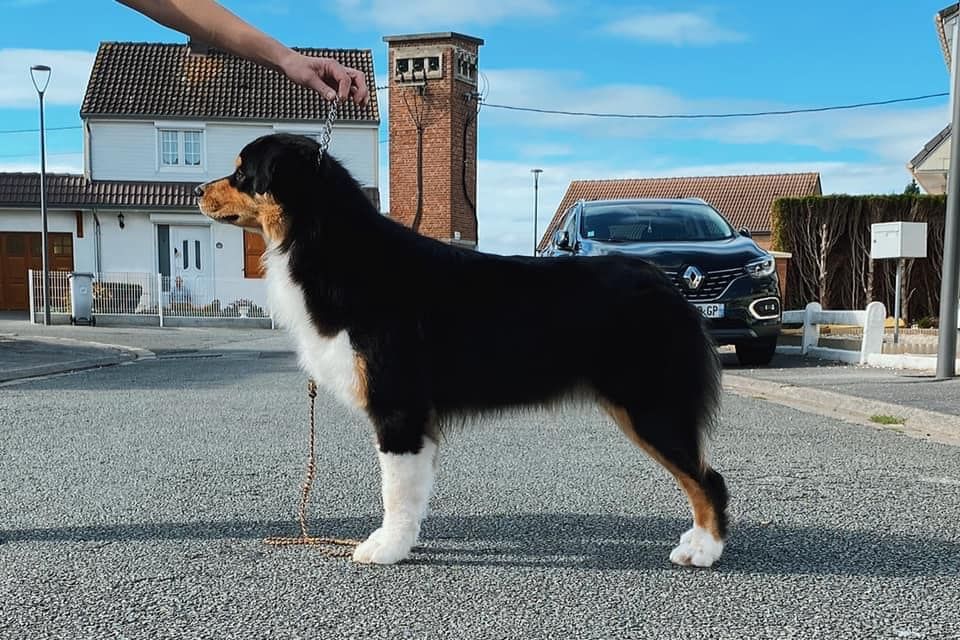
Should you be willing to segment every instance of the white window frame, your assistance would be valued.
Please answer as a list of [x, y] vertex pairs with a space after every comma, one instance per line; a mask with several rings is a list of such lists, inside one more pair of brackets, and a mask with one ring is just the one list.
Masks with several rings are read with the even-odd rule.
[[[181, 122], [155, 122], [156, 136], [156, 168], [158, 173], [169, 172], [205, 173], [207, 164], [207, 140], [205, 123]], [[177, 164], [165, 164], [163, 156], [163, 132], [176, 132], [177, 148]], [[193, 165], [186, 165], [186, 135], [188, 133], [200, 133], [199, 150], [199, 164]]]

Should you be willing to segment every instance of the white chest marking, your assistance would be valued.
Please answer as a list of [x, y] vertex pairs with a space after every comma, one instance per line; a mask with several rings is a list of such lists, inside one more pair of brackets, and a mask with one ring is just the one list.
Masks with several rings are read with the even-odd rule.
[[340, 401], [351, 407], [362, 407], [365, 400], [360, 396], [361, 384], [357, 368], [357, 356], [351, 345], [349, 334], [344, 330], [332, 337], [323, 337], [317, 330], [308, 312], [302, 287], [291, 278], [287, 255], [270, 250], [265, 258], [267, 270], [267, 291], [269, 304], [276, 321], [290, 332], [296, 343], [300, 366], [320, 385], [325, 387], [335, 394]]

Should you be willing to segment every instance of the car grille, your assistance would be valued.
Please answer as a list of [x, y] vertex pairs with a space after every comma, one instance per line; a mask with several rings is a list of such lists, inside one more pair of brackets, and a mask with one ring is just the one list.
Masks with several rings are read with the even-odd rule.
[[688, 300], [696, 302], [716, 300], [724, 293], [732, 281], [745, 274], [743, 268], [737, 268], [705, 272], [705, 279], [698, 290], [688, 290], [682, 278], [682, 272], [670, 271], [663, 271]]

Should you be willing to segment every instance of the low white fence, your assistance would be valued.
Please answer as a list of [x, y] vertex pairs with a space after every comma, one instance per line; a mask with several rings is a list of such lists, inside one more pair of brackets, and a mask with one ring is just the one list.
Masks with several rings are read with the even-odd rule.
[[[252, 319], [268, 320], [273, 327], [272, 316], [267, 305], [265, 282], [259, 279], [232, 279], [191, 276], [170, 276], [140, 272], [103, 272], [94, 274], [92, 289], [93, 316], [116, 316], [148, 319], [154, 317], [161, 327], [181, 319], [239, 320]], [[53, 270], [50, 274], [50, 305], [52, 314], [71, 315], [70, 272]], [[44, 308], [42, 271], [29, 270], [31, 322], [43, 317]]]
[[[811, 302], [802, 310], [783, 311], [783, 324], [803, 324], [803, 335], [800, 350], [801, 355], [812, 355], [819, 358], [862, 364], [868, 364], [872, 356], [882, 354], [886, 310], [884, 304], [876, 301], [870, 303], [864, 311], [840, 310], [823, 310], [819, 303]], [[820, 328], [822, 324], [853, 325], [862, 327], [862, 340], [860, 353], [848, 350], [819, 347]]]

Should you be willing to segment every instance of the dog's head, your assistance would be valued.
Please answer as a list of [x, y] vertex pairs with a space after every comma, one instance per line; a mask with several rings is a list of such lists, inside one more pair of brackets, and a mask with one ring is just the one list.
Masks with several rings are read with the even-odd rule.
[[257, 139], [245, 146], [235, 161], [235, 171], [228, 176], [199, 185], [195, 190], [201, 212], [213, 220], [261, 232], [270, 240], [279, 243], [284, 241], [289, 224], [289, 218], [299, 201], [303, 201], [308, 185], [315, 184], [325, 164], [317, 142], [308, 137], [286, 134], [272, 134]]

